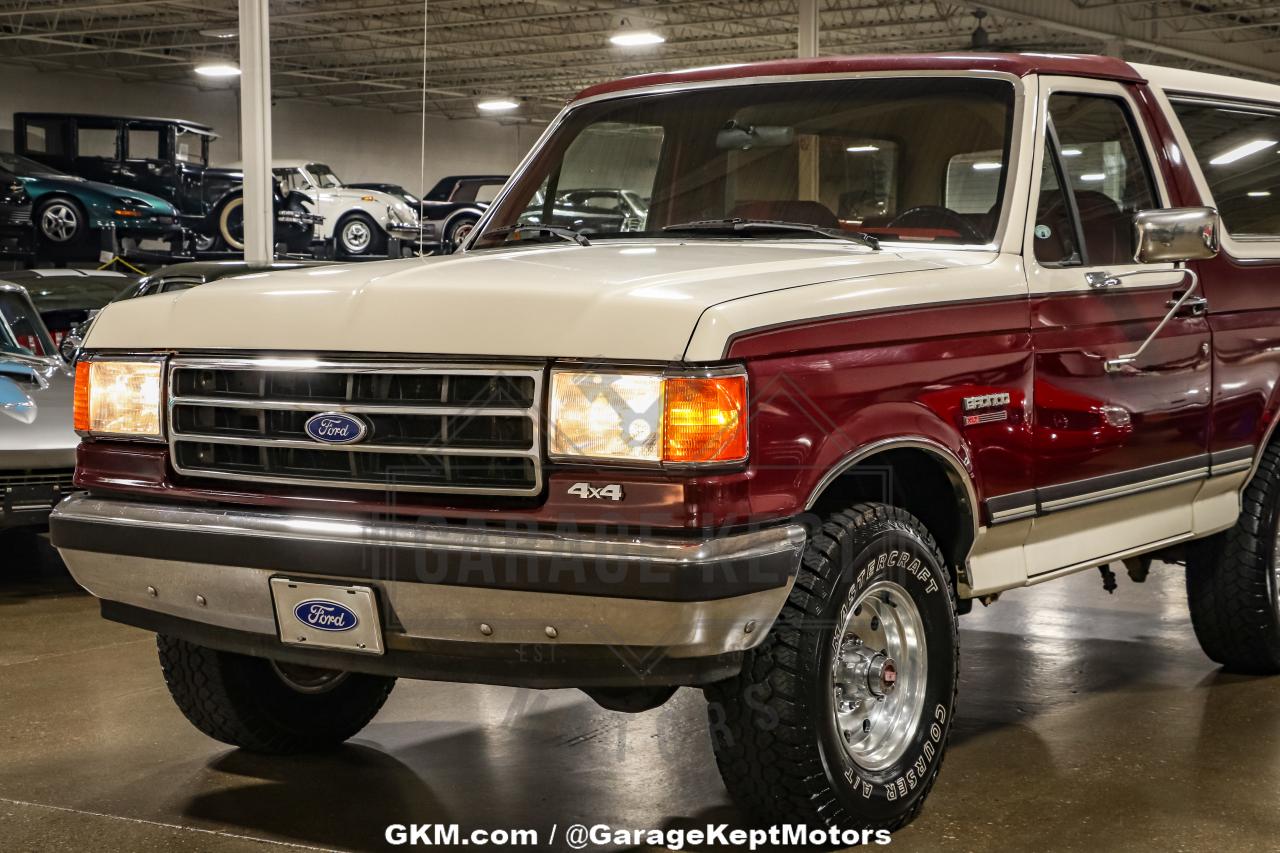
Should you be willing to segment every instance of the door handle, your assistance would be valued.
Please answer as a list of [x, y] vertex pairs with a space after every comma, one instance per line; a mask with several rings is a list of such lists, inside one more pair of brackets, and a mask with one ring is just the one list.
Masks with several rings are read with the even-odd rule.
[[1186, 316], [1195, 317], [1204, 316], [1207, 312], [1208, 299], [1202, 296], [1194, 296], [1184, 299], [1184, 293], [1175, 293], [1174, 298], [1166, 302], [1166, 307], [1173, 308], [1177, 306], [1179, 310], [1175, 312], [1175, 316]]

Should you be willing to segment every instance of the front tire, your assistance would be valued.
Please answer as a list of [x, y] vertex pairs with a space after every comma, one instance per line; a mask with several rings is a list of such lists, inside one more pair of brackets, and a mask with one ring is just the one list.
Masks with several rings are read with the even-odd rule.
[[760, 646], [748, 653], [738, 677], [707, 688], [714, 748], [721, 775], [742, 812], [766, 824], [801, 823], [845, 829], [896, 829], [908, 823], [919, 811], [937, 775], [949, 735], [958, 678], [957, 622], [949, 572], [936, 543], [923, 525], [906, 511], [879, 504], [862, 504], [834, 514], [810, 538], [794, 588], [775, 626]]
[[38, 235], [44, 247], [60, 257], [64, 257], [75, 252], [85, 238], [88, 231], [87, 218], [85, 212], [77, 203], [66, 198], [56, 197], [44, 202], [39, 206], [35, 214]]
[[446, 229], [443, 240], [443, 248], [449, 253], [456, 251], [469, 236], [479, 221], [476, 217], [465, 216], [460, 217], [449, 224]]
[[1244, 492], [1237, 524], [1227, 531], [1194, 543], [1188, 548], [1186, 578], [1189, 610], [1197, 639], [1208, 657], [1232, 671], [1259, 674], [1280, 674], [1280, 524], [1280, 444], [1273, 444], [1265, 449], [1257, 471]]
[[362, 730], [382, 707], [395, 683], [394, 678], [298, 666], [201, 647], [166, 635], [156, 636], [165, 681], [176, 704], [190, 722], [207, 735], [222, 742], [254, 752], [273, 754], [292, 754], [318, 751], [338, 746]]
[[335, 239], [338, 250], [344, 257], [360, 257], [375, 253], [382, 246], [379, 237], [381, 230], [371, 217], [362, 213], [354, 213], [343, 219], [339, 224], [335, 234]]

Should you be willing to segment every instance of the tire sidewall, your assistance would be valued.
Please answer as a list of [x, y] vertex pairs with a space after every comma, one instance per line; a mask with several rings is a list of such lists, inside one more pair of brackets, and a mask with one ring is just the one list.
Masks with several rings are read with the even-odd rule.
[[[940, 763], [949, 735], [957, 681], [955, 615], [946, 568], [923, 539], [899, 529], [877, 533], [841, 567], [840, 579], [823, 612], [821, 624], [833, 626], [818, 633], [816, 694], [811, 705], [819, 716], [815, 722], [821, 759], [826, 775], [844, 810], [874, 822], [889, 822], [910, 809], [928, 789]], [[880, 771], [868, 771], [855, 763], [847, 752], [835, 721], [833, 692], [828, 688], [837, 645], [836, 629], [863, 592], [878, 581], [892, 581], [907, 590], [918, 609], [924, 629], [928, 678], [922, 707], [911, 742], [894, 764]]]
[[235, 251], [243, 251], [245, 246], [243, 239], [237, 239], [230, 228], [230, 219], [235, 210], [243, 208], [244, 201], [241, 196], [228, 201], [223, 207], [218, 218], [218, 224], [219, 234], [226, 245]]

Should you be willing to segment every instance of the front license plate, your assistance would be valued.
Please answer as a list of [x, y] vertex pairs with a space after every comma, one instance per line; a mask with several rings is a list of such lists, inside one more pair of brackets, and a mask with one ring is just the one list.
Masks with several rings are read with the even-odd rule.
[[270, 581], [281, 641], [287, 644], [309, 646], [380, 655], [384, 650], [376, 597], [372, 588], [363, 586], [314, 583], [273, 577]]

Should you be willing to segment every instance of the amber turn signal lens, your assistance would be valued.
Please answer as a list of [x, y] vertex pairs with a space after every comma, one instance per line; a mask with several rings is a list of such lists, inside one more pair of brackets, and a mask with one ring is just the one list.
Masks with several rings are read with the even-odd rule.
[[719, 377], [690, 377], [668, 378], [665, 387], [664, 439], [664, 462], [680, 463], [736, 462], [747, 457], [747, 397], [745, 375]]
[[90, 428], [89, 407], [90, 368], [89, 362], [80, 361], [76, 366], [73, 399], [73, 428], [79, 432], [88, 432]]
[[161, 434], [161, 393], [163, 363], [157, 360], [116, 361], [93, 360], [78, 362], [73, 400], [73, 425], [83, 434], [129, 438], [159, 438]]

